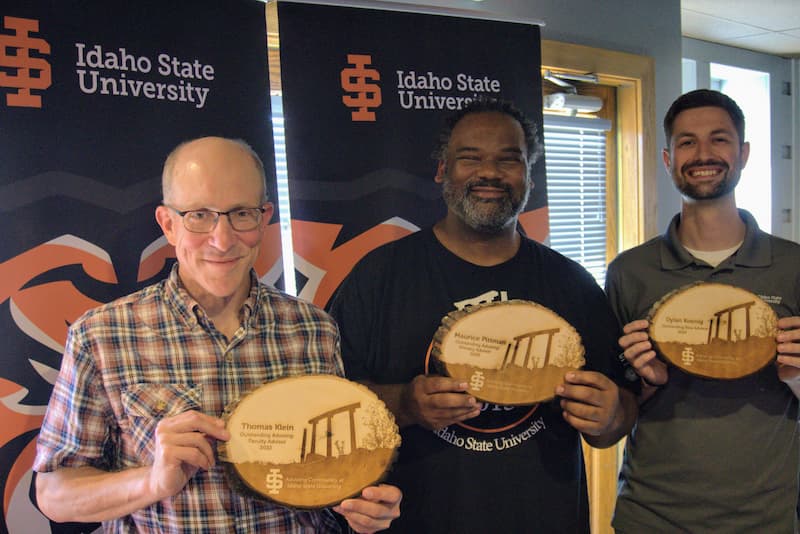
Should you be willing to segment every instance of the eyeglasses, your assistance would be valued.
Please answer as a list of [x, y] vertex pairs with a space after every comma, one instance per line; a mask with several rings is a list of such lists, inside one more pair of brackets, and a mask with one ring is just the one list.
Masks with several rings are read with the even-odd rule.
[[263, 214], [266, 210], [262, 207], [248, 208], [237, 208], [224, 212], [207, 209], [192, 210], [180, 211], [173, 207], [164, 205], [182, 217], [184, 227], [189, 231], [195, 233], [207, 233], [214, 230], [218, 222], [221, 215], [226, 215], [233, 230], [241, 232], [250, 231], [256, 229], [261, 222]]

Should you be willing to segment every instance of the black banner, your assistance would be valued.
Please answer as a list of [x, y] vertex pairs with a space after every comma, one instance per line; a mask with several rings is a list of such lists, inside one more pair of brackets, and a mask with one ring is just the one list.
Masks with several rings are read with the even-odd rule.
[[[433, 182], [437, 162], [431, 157], [444, 116], [481, 94], [511, 100], [539, 125], [541, 139], [542, 112], [539, 26], [528, 24], [489, 21], [457, 17], [279, 2], [278, 9], [281, 48], [280, 55], [293, 238], [300, 296], [323, 306], [352, 267], [367, 251], [437, 221], [445, 212], [438, 185]], [[546, 184], [543, 159], [536, 164], [532, 172], [536, 186], [520, 221], [530, 236], [543, 240], [547, 235]]]
[[[0, 278], [0, 328], [3, 344], [0, 355], [0, 468], [3, 496], [0, 531], [32, 532], [65, 531], [65, 527], [54, 527], [31, 506], [30, 487], [34, 442], [59, 366], [68, 325], [89, 308], [131, 292], [167, 275], [174, 254], [154, 220], [154, 209], [161, 200], [160, 170], [167, 153], [181, 141], [209, 134], [244, 139], [261, 155], [268, 170], [274, 167], [269, 103], [264, 4], [255, 0], [89, 1], [6, 0], [0, 8]], [[278, 224], [272, 224], [256, 270], [272, 283], [281, 274]], [[274, 199], [274, 181], [268, 187]]]

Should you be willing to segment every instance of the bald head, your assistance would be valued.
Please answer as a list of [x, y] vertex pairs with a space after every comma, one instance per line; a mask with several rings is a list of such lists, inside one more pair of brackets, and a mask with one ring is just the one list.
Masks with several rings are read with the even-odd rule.
[[203, 137], [181, 143], [170, 152], [165, 161], [162, 172], [162, 202], [169, 205], [172, 201], [172, 188], [177, 168], [182, 164], [186, 164], [198, 158], [217, 155], [224, 158], [226, 154], [234, 154], [239, 151], [251, 158], [261, 180], [261, 203], [267, 202], [266, 177], [262, 161], [249, 144], [240, 139], [232, 139], [220, 137]]
[[[216, 137], [206, 137], [181, 144], [167, 159], [163, 172], [164, 204], [156, 207], [155, 216], [168, 242], [174, 247], [178, 265], [178, 276], [187, 291], [206, 311], [223, 307], [234, 301], [236, 311], [249, 295], [251, 273], [259, 254], [260, 246], [273, 212], [273, 205], [264, 201], [264, 174], [258, 158], [244, 142]], [[212, 226], [199, 229], [191, 223], [187, 225], [187, 217], [190, 212], [193, 221], [199, 212], [212, 221]], [[234, 219], [243, 211], [247, 211], [249, 219], [237, 229]]]

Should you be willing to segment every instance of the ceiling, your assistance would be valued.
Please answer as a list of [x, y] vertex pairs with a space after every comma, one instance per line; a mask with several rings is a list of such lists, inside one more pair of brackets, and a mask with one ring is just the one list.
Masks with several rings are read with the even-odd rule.
[[800, 0], [681, 0], [682, 36], [785, 57], [800, 58]]
[[[680, 0], [682, 36], [789, 58], [800, 58], [800, 0]], [[372, 0], [376, 3], [400, 3], [409, 4], [418, 9], [437, 7], [475, 9], [476, 3], [485, 0]], [[346, 5], [359, 2], [359, 0], [325, 0], [325, 2], [342, 3]], [[590, 0], [581, 3], [592, 3]]]

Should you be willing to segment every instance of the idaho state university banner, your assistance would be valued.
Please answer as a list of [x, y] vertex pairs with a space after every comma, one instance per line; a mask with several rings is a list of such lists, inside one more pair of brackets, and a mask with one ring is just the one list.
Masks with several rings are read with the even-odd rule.
[[[278, 2], [281, 74], [293, 240], [299, 295], [323, 307], [355, 263], [371, 249], [437, 221], [446, 209], [435, 181], [436, 161], [431, 157], [445, 116], [469, 100], [483, 94], [513, 101], [538, 125], [541, 140], [542, 111], [539, 26], [533, 25], [414, 13]], [[534, 191], [520, 220], [529, 236], [541, 240], [547, 236], [546, 186], [543, 159], [533, 167]]]
[[[0, 7], [0, 302], [0, 493], [2, 497], [0, 532], [63, 532], [64, 526], [53, 526], [32, 506], [30, 485], [34, 443], [60, 362], [68, 326], [87, 309], [166, 277], [173, 254], [154, 220], [154, 209], [161, 199], [160, 172], [166, 154], [181, 141], [209, 134], [246, 139], [262, 157], [269, 173], [274, 164], [268, 95], [264, 4], [253, 0], [89, 1], [5, 0]], [[273, 225], [258, 265], [259, 274], [273, 282], [280, 274], [278, 223]], [[269, 184], [273, 199], [276, 185]]]

